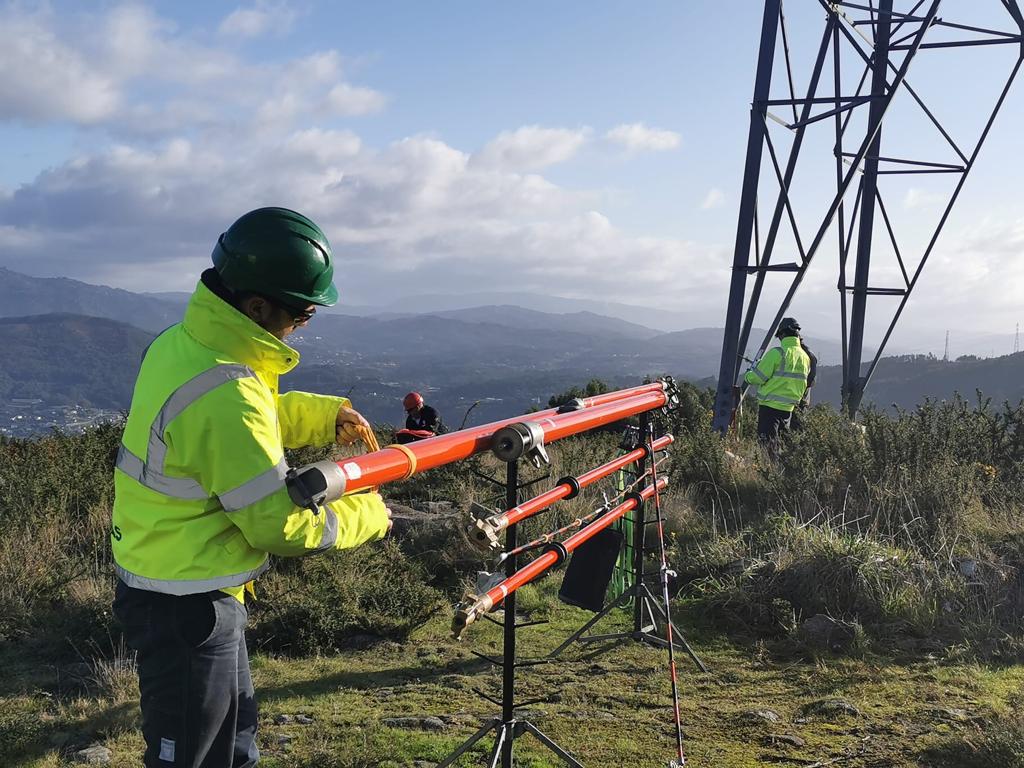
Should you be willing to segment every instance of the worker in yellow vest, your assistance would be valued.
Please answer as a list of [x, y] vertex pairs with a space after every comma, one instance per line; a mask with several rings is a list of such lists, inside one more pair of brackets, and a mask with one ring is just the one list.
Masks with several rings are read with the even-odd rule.
[[781, 322], [776, 333], [781, 346], [771, 348], [745, 373], [744, 382], [757, 387], [758, 415], [758, 436], [774, 453], [782, 433], [788, 429], [793, 410], [801, 401], [807, 389], [811, 363], [809, 356], [801, 344], [799, 323], [793, 317], [785, 317]]
[[298, 365], [300, 354], [283, 340], [312, 319], [317, 307], [337, 303], [332, 250], [321, 228], [304, 216], [283, 208], [261, 208], [243, 216], [221, 235], [213, 251], [213, 268], [204, 271], [181, 321], [155, 338], [143, 358], [116, 464], [111, 540], [118, 581], [113, 609], [137, 655], [146, 767], [250, 768], [260, 759], [256, 743], [257, 714], [245, 640], [246, 593], [269, 566], [269, 555], [291, 557], [347, 548], [380, 539], [391, 529], [390, 513], [377, 493], [344, 494], [345, 475], [334, 461], [294, 469], [285, 462], [284, 449], [353, 442], [370, 427], [346, 398], [297, 392], [280, 393], [278, 378]]

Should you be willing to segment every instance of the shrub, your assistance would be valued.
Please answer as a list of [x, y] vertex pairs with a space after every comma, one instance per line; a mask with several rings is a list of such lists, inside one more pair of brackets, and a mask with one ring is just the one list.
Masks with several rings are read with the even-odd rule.
[[593, 378], [582, 388], [574, 386], [563, 392], [551, 396], [548, 401], [548, 408], [556, 408], [576, 398], [582, 398], [591, 397], [609, 392], [610, 388], [605, 382], [597, 378]]
[[920, 765], [934, 768], [1024, 768], [1024, 719], [1018, 716], [999, 720], [983, 728], [976, 728], [966, 734], [949, 737], [922, 752]]
[[416, 627], [426, 621], [441, 604], [441, 594], [426, 584], [427, 576], [421, 567], [403, 555], [394, 540], [382, 544], [326, 555], [275, 563], [273, 571], [261, 580], [258, 593], [263, 597], [253, 612], [252, 633], [257, 645], [265, 649], [299, 655], [333, 652], [345, 646], [354, 634], [369, 634], [384, 638], [403, 639]]

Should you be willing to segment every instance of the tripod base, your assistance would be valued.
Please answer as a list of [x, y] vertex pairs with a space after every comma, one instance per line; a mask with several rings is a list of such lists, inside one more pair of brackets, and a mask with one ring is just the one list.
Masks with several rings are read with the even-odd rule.
[[[530, 733], [552, 752], [566, 762], [569, 768], [584, 768], [581, 763], [528, 720], [514, 719], [506, 722], [499, 718], [495, 718], [475, 733], [439, 764], [436, 768], [445, 768], [451, 765], [461, 756], [492, 731], [496, 732], [496, 738], [487, 763], [488, 768], [498, 768], [499, 764], [504, 768], [509, 768], [512, 764], [512, 751], [515, 738], [525, 733]], [[508, 762], [502, 762], [504, 756]]]
[[[559, 657], [568, 647], [577, 642], [582, 644], [621, 640], [633, 640], [664, 648], [669, 646], [668, 641], [657, 634], [656, 612], [664, 623], [669, 623], [666, 613], [660, 602], [645, 584], [638, 582], [597, 613], [549, 654], [548, 658]], [[595, 635], [587, 634], [596, 624], [613, 610], [626, 604], [635, 599], [640, 601], [641, 605], [640, 615], [642, 619], [639, 626], [630, 631]], [[709, 670], [686, 640], [682, 632], [672, 623], [674, 647], [686, 652], [700, 671], [706, 674]]]

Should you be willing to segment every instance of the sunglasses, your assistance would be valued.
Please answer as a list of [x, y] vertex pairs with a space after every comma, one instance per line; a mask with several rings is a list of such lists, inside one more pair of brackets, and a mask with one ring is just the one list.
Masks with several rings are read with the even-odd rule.
[[316, 309], [300, 309], [287, 305], [272, 297], [261, 294], [257, 294], [266, 301], [287, 314], [295, 325], [302, 325], [309, 322], [316, 315]]

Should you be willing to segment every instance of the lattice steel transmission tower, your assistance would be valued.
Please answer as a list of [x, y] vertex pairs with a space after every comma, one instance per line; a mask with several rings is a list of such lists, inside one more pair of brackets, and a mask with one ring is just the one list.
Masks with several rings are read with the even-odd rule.
[[[1024, 20], [1017, 0], [863, 0], [859, 2], [800, 1], [798, 13], [823, 12], [824, 24], [804, 94], [798, 96], [791, 52], [793, 29], [788, 29], [781, 0], [765, 0], [714, 419], [716, 429], [727, 430], [741, 394], [736, 385], [766, 284], [782, 297], [754, 357], [764, 353], [813, 260], [825, 250], [837, 265], [842, 344], [844, 409], [853, 417], [860, 405], [864, 390], [919, 278], [1024, 59]], [[897, 179], [925, 179], [949, 179], [950, 189], [927, 198], [938, 214], [922, 234], [919, 209], [909, 225], [921, 238], [921, 247], [901, 248], [899, 214], [924, 195], [909, 189], [902, 206], [885, 205], [886, 185]], [[927, 98], [912, 85], [911, 65], [925, 59], [941, 60], [939, 98]], [[996, 67], [967, 62], [965, 49], [993, 45], [1014, 55]], [[890, 318], [864, 371], [865, 323], [870, 314], [870, 318]], [[810, 199], [818, 204], [812, 227], [800, 227], [795, 210]], [[993, 88], [993, 98], [979, 110], [974, 103], [984, 83]], [[978, 122], [970, 132], [961, 124], [968, 111]], [[954, 127], [935, 116], [953, 110]], [[803, 168], [811, 164], [810, 183]], [[794, 183], [799, 165], [802, 183]], [[957, 17], [940, 17], [940, 9]]]

